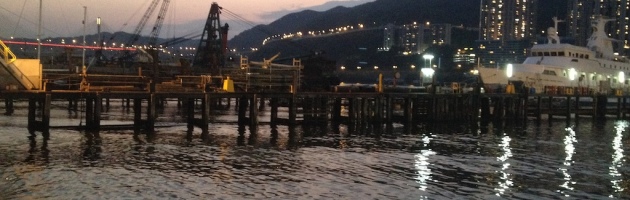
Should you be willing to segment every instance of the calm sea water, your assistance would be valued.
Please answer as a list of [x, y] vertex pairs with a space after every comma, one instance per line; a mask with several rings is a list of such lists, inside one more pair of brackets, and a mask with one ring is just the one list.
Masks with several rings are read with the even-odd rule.
[[[214, 120], [221, 122], [210, 126], [211, 139], [207, 142], [200, 140], [198, 128], [191, 139], [187, 139], [184, 119], [172, 101], [160, 115], [156, 136], [150, 139], [143, 135], [135, 137], [132, 130], [102, 131], [98, 134], [62, 129], [52, 129], [50, 140], [44, 142], [41, 136], [30, 138], [26, 128], [26, 103], [17, 102], [18, 109], [13, 116], [0, 116], [0, 199], [212, 199], [504, 199], [554, 199], [558, 198], [579, 199], [630, 198], [630, 171], [626, 157], [630, 144], [627, 121], [614, 120], [594, 121], [589, 118], [568, 121], [563, 119], [519, 124], [506, 123], [472, 124], [418, 124], [417, 128], [407, 132], [400, 124], [387, 131], [380, 131], [381, 127], [353, 129], [345, 126], [288, 127], [284, 126], [272, 127], [264, 123], [255, 130], [224, 122], [237, 120], [232, 111], [221, 111]], [[56, 102], [52, 112], [52, 126], [75, 126], [84, 123], [82, 114], [65, 110], [64, 102]], [[134, 114], [121, 108], [118, 101], [104, 116], [103, 124], [130, 124]], [[268, 119], [269, 113], [262, 112], [261, 121]]]

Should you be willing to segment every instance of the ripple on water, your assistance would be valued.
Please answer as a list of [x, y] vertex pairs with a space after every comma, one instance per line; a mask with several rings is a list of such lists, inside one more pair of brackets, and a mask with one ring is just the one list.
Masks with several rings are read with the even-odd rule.
[[[50, 198], [55, 199], [77, 198], [82, 199], [106, 198], [127, 199], [345, 199], [453, 199], [470, 198], [477, 199], [606, 198], [610, 196], [628, 199], [630, 188], [623, 184], [630, 171], [623, 160], [614, 160], [613, 153], [621, 151], [613, 148], [612, 141], [619, 138], [613, 130], [613, 122], [602, 124], [583, 122], [576, 124], [562, 123], [495, 127], [491, 124], [480, 129], [451, 124], [423, 126], [409, 134], [403, 134], [404, 130], [398, 125], [393, 134], [375, 134], [373, 130], [350, 134], [348, 126], [316, 128], [300, 127], [293, 130], [285, 126], [271, 127], [263, 124], [254, 130], [227, 123], [212, 125], [210, 129], [210, 142], [199, 140], [199, 130], [195, 129], [192, 140], [186, 139], [186, 127], [180, 123], [183, 119], [179, 114], [164, 113], [159, 122], [169, 125], [158, 129], [156, 138], [134, 137], [132, 131], [103, 131], [99, 134], [90, 134], [71, 130], [53, 129], [49, 140], [45, 144], [40, 136], [30, 141], [25, 128], [25, 112], [19, 111], [12, 117], [0, 116], [0, 193], [10, 199]], [[57, 125], [77, 124], [79, 117], [59, 108], [52, 114], [58, 118]], [[133, 116], [114, 107], [106, 119], [108, 123], [119, 123]], [[628, 151], [629, 138], [624, 131], [620, 149]], [[575, 135], [568, 134], [565, 127], [574, 127]], [[224, 116], [220, 120], [233, 120]], [[621, 191], [612, 188], [621, 187]]]

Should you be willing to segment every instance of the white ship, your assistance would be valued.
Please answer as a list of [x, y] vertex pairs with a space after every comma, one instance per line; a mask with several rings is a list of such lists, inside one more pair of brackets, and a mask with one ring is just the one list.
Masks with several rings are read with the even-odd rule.
[[521, 82], [526, 87], [535, 88], [536, 93], [544, 92], [545, 88], [577, 88], [582, 91], [588, 91], [600, 93], [608, 93], [613, 89], [628, 89], [628, 80], [626, 75], [630, 70], [630, 63], [627, 58], [614, 52], [612, 44], [615, 40], [608, 37], [604, 30], [606, 23], [613, 20], [598, 17], [591, 22], [593, 32], [588, 40], [587, 47], [582, 47], [569, 44], [561, 44], [556, 30], [558, 20], [554, 19], [556, 26], [548, 29], [548, 44], [535, 44], [531, 49], [530, 54], [522, 64], [507, 65], [503, 69], [479, 67], [478, 71], [482, 81], [488, 87], [504, 86], [511, 82]]

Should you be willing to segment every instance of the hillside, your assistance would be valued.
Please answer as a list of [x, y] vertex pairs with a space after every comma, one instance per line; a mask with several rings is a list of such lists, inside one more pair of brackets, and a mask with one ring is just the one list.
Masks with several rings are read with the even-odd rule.
[[250, 47], [260, 47], [264, 39], [272, 35], [293, 32], [326, 29], [343, 26], [361, 24], [367, 24], [370, 26], [379, 26], [391, 23], [398, 25], [419, 22], [430, 21], [433, 23], [448, 23], [470, 27], [476, 27], [478, 23], [479, 7], [478, 1], [461, 0], [378, 0], [372, 2], [350, 8], [342, 7], [338, 7], [322, 12], [317, 12], [310, 10], [300, 12], [287, 15], [267, 25], [260, 25], [239, 34], [229, 41], [230, 48], [243, 49], [247, 49]]

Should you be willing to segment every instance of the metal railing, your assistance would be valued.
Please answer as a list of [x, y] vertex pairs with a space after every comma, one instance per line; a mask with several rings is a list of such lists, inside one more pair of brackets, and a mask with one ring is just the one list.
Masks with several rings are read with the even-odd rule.
[[7, 47], [5, 43], [0, 40], [0, 52], [2, 55], [6, 65], [6, 69], [28, 90], [35, 89], [36, 87], [34, 83], [13, 63], [17, 58], [13, 52]]
[[16, 57], [12, 51], [11, 53], [11, 51], [0, 39], [0, 46], [3, 48], [0, 48], [0, 50], [2, 54], [4, 59], [7, 64], [11, 63], [16, 60]]

